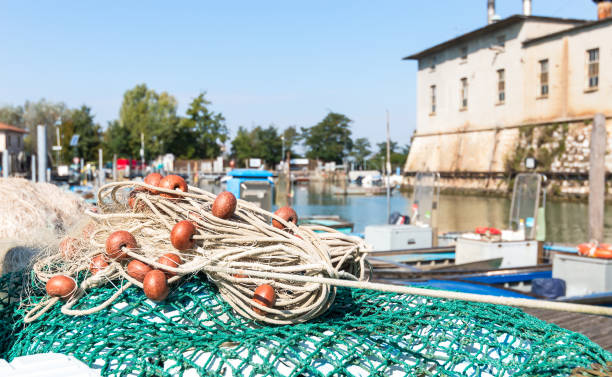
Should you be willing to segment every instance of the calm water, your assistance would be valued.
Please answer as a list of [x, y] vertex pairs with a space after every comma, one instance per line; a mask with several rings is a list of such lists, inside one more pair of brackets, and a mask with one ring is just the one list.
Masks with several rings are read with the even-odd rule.
[[[387, 204], [385, 196], [340, 196], [332, 194], [329, 186], [321, 184], [312, 184], [308, 186], [295, 186], [294, 191], [293, 206], [301, 216], [318, 215], [338, 215], [355, 223], [355, 232], [363, 232], [366, 225], [386, 223], [386, 212]], [[485, 197], [441, 195], [437, 220], [439, 232], [472, 230], [478, 226], [491, 226], [501, 228], [507, 228], [510, 203], [510, 199]], [[547, 241], [551, 242], [576, 244], [588, 241], [587, 203], [553, 202], [548, 200], [546, 209]], [[391, 196], [391, 211], [397, 211], [403, 214], [410, 214], [411, 196], [397, 192]], [[606, 241], [612, 241], [612, 206], [606, 206], [605, 235]], [[283, 205], [280, 199], [278, 205]]]

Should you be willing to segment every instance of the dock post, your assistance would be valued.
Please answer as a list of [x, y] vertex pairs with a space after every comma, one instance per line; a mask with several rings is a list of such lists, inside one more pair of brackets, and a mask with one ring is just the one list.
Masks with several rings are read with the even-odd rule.
[[8, 178], [9, 176], [9, 154], [8, 150], [5, 149], [2, 153], [2, 174], [3, 178]]
[[47, 150], [46, 143], [47, 139], [46, 134], [46, 125], [37, 125], [37, 143], [38, 165], [38, 182], [46, 182], [46, 177], [47, 153], [46, 155]]
[[34, 184], [36, 181], [36, 155], [34, 154], [32, 155], [31, 156], [31, 180]]
[[113, 181], [117, 181], [117, 156], [115, 153], [113, 156], [113, 160], [112, 173]]
[[99, 148], [98, 153], [99, 157], [98, 168], [98, 177], [99, 183], [98, 181], [100, 188], [105, 182], [105, 174], [103, 164], [103, 152], [102, 148]]
[[589, 239], [599, 242], [603, 242], [604, 210], [605, 188], [605, 176], [606, 170], [605, 163], [606, 141], [607, 136], [606, 133], [605, 116], [601, 113], [595, 115], [592, 126], [590, 145], [590, 157], [589, 162], [590, 166], [589, 173]]

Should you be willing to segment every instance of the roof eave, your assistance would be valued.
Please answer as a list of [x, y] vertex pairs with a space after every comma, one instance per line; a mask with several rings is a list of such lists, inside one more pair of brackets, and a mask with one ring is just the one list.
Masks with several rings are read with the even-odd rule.
[[419, 52], [402, 58], [402, 60], [417, 60], [438, 51], [485, 33], [503, 28], [509, 25], [531, 19], [534, 20], [540, 20], [561, 22], [568, 23], [584, 23], [588, 22], [587, 20], [571, 19], [537, 16], [514, 15], [499, 21], [482, 27], [449, 40], [441, 43]]

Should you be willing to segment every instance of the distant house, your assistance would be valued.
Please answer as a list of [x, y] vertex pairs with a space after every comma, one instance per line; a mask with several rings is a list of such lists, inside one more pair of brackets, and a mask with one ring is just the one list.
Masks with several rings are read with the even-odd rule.
[[9, 172], [22, 171], [20, 162], [25, 161], [24, 150], [24, 143], [23, 138], [27, 131], [18, 127], [2, 123], [0, 123], [0, 153], [4, 153], [4, 151], [8, 151], [9, 155]]
[[[403, 58], [418, 61], [417, 86], [417, 127], [405, 167], [405, 172], [432, 171], [490, 176], [507, 171], [509, 158], [523, 155], [516, 152], [537, 154], [547, 164], [546, 171], [561, 171], [583, 172], [588, 170], [588, 158], [584, 149], [584, 137], [589, 135], [589, 122], [595, 113], [602, 112], [607, 116], [608, 135], [612, 136], [612, 18], [610, 14], [610, 0], [597, 0], [599, 19], [594, 21], [535, 16], [530, 15], [530, 2], [525, 1], [527, 11], [522, 15], [516, 15], [496, 21], [490, 8], [488, 25]], [[564, 135], [569, 144], [563, 150], [552, 145], [547, 156], [538, 149], [547, 146], [548, 140], [540, 135], [555, 133]], [[612, 171], [612, 159], [608, 159], [608, 170]]]

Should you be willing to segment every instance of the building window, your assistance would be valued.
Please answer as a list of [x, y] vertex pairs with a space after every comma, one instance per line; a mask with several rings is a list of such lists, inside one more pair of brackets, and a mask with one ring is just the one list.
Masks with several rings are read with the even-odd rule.
[[432, 72], [435, 71], [437, 63], [437, 56], [433, 56], [432, 58], [431, 69]]
[[498, 103], [502, 105], [505, 101], [505, 69], [501, 69], [497, 71], [498, 77], [498, 91], [497, 89], [498, 95]]
[[462, 78], [461, 81], [461, 108], [462, 110], [467, 109], [468, 103], [468, 85], [467, 78]]
[[436, 87], [437, 86], [433, 85], [430, 87], [431, 93], [431, 114], [435, 114], [436, 112]]
[[540, 64], [540, 96], [543, 97], [547, 97], [549, 92], [549, 83], [548, 79], [549, 67], [548, 59], [544, 59], [539, 62]]
[[461, 62], [466, 62], [467, 60], [468, 54], [468, 50], [467, 46], [464, 46], [460, 48], [460, 56]]
[[587, 51], [588, 65], [588, 88], [593, 89], [598, 87], [599, 71], [599, 49], [592, 49]]

